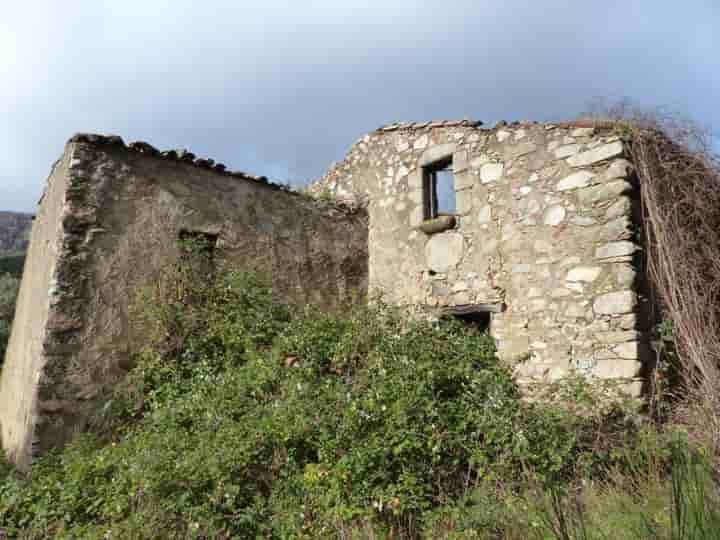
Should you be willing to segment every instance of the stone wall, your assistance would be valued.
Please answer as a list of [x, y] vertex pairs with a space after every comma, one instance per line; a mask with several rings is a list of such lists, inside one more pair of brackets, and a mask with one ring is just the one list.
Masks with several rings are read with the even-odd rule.
[[[434, 307], [491, 305], [504, 311], [492, 314], [490, 331], [497, 339], [499, 354], [508, 360], [527, 358], [517, 369], [520, 381], [552, 381], [576, 369], [605, 378], [628, 378], [632, 393], [640, 392], [639, 377], [647, 352], [645, 341], [648, 321], [641, 306], [644, 296], [638, 270], [641, 264], [637, 230], [637, 192], [630, 163], [625, 159], [624, 144], [610, 126], [517, 124], [486, 130], [471, 121], [389, 125], [357, 141], [345, 159], [311, 187], [313, 191], [366, 206], [369, 214], [369, 289], [396, 303]], [[423, 166], [452, 156], [457, 208], [454, 216], [427, 221], [424, 210]]]
[[133, 325], [130, 308], [139, 292], [180, 256], [177, 239], [183, 231], [216, 235], [218, 254], [229, 268], [267, 271], [271, 275], [276, 296], [280, 301], [317, 304], [326, 309], [340, 308], [353, 298], [365, 296], [367, 284], [367, 221], [364, 212], [352, 212], [316, 202], [268, 183], [264, 178], [225, 171], [225, 167], [185, 152], [159, 152], [143, 142], [126, 146], [119, 138], [84, 135], [71, 139], [50, 178], [34, 225], [14, 325], [0, 384], [0, 420], [4, 449], [19, 466], [27, 466], [33, 455], [62, 444], [86, 426], [89, 415], [101, 405], [109, 389], [126, 374], [132, 353], [142, 342], [142, 331]]

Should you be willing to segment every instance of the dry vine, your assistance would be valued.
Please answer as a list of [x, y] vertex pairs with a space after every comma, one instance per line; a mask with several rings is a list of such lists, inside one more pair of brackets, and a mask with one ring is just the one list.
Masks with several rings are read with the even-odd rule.
[[720, 164], [712, 152], [708, 132], [691, 122], [679, 119], [678, 115], [657, 111], [647, 112], [622, 101], [609, 107], [600, 101], [589, 115], [594, 119], [602, 118], [616, 121], [618, 129], [628, 136], [630, 152], [639, 182], [646, 253], [646, 271], [664, 319], [672, 321], [683, 383], [674, 417], [687, 427], [692, 437], [712, 452], [720, 471]]

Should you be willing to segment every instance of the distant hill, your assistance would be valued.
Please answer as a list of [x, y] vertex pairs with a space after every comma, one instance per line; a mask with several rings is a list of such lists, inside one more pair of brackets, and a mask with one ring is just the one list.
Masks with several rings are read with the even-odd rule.
[[0, 211], [0, 274], [9, 273], [19, 277], [22, 272], [25, 255], [28, 245], [29, 234], [32, 222], [32, 215], [30, 214]]
[[30, 214], [0, 211], [0, 252], [23, 252], [27, 249], [30, 230], [33, 216]]

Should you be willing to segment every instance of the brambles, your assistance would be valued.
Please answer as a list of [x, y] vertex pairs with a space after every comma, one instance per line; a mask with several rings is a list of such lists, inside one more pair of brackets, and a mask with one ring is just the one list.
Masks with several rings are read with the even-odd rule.
[[63, 451], [40, 458], [26, 479], [9, 473], [0, 483], [0, 521], [11, 536], [72, 538], [421, 538], [504, 538], [527, 538], [537, 530], [549, 534], [537, 493], [571, 493], [575, 486], [611, 481], [613, 473], [641, 485], [649, 470], [663, 479], [675, 442], [654, 430], [620, 402], [594, 407], [593, 390], [577, 379], [559, 386], [558, 393], [577, 401], [577, 407], [522, 401], [508, 369], [496, 359], [491, 338], [455, 320], [439, 323], [407, 318], [402, 311], [378, 302], [369, 307], [349, 307], [342, 318], [315, 310], [276, 305], [265, 281], [257, 275], [207, 270], [207, 249], [190, 246], [185, 257], [145, 296], [142, 324], [149, 329], [150, 346], [139, 354], [125, 386], [111, 399], [93, 433], [81, 435]]

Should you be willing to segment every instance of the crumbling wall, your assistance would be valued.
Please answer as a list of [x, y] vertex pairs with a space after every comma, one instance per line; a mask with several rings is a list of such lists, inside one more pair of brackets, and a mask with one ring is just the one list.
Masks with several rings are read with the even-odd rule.
[[[626, 378], [634, 381], [629, 390], [639, 393], [642, 363], [647, 355], [646, 337], [647, 321], [643, 314], [637, 234], [637, 190], [622, 141], [609, 126], [553, 125], [502, 125], [488, 131], [469, 121], [390, 125], [358, 140], [346, 158], [311, 188], [316, 192], [366, 205], [369, 216], [369, 288], [395, 303], [435, 307], [485, 305], [502, 306], [503, 312], [492, 314], [490, 331], [497, 339], [499, 354], [507, 359], [527, 358], [517, 369], [521, 381], [552, 381], [576, 369], [605, 378]], [[423, 166], [452, 156], [457, 208], [454, 216], [427, 222], [424, 210]]]
[[134, 326], [130, 309], [139, 292], [180, 256], [178, 241], [182, 231], [217, 235], [217, 252], [225, 268], [267, 271], [272, 278], [273, 288], [279, 301], [317, 304], [326, 309], [338, 309], [355, 297], [364, 297], [367, 284], [367, 223], [363, 212], [351, 212], [319, 203], [271, 185], [265, 179], [226, 171], [224, 167], [209, 160], [195, 160], [191, 153], [159, 152], [144, 142], [125, 146], [119, 138], [85, 135], [73, 137], [52, 174], [34, 226], [13, 329], [0, 385], [0, 420], [4, 449], [16, 463], [25, 467], [35, 454], [66, 443], [76, 431], [84, 430], [89, 416], [101, 404], [109, 389], [126, 374], [132, 353], [142, 342], [142, 330]]

